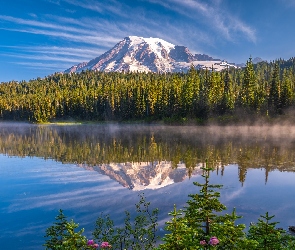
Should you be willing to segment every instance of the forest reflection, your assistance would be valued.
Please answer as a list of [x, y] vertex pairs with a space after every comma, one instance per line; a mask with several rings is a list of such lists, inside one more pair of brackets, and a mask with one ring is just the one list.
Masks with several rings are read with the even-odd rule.
[[[167, 176], [175, 182], [181, 181], [188, 175], [194, 174], [207, 159], [222, 174], [227, 164], [237, 164], [239, 170], [238, 177], [240, 182], [244, 183], [248, 169], [260, 168], [265, 170], [265, 179], [267, 183], [268, 173], [274, 170], [295, 172], [295, 148], [293, 127], [285, 126], [252, 126], [248, 127], [244, 126], [218, 127], [214, 126], [204, 127], [184, 126], [178, 127], [174, 126], [144, 125], [74, 125], [70, 126], [50, 125], [39, 125], [8, 123], [0, 123], [0, 153], [5, 155], [23, 157], [27, 156], [34, 157], [41, 157], [45, 159], [53, 159], [59, 162], [78, 164], [87, 169], [95, 170], [108, 175], [130, 189], [139, 188], [131, 181], [132, 175], [137, 174], [134, 178], [140, 179], [142, 185], [152, 185], [151, 176], [157, 181], [157, 174], [161, 173], [163, 184], [167, 181], [163, 176]], [[178, 167], [178, 172], [171, 171]], [[138, 170], [138, 174], [133, 172]]]

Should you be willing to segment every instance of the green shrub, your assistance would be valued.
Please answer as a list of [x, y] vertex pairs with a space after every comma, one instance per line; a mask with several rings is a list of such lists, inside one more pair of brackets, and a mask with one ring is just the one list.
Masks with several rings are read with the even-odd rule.
[[45, 245], [45, 249], [60, 250], [70, 250], [77, 249], [75, 250], [93, 249], [93, 243], [91, 246], [86, 243], [88, 243], [86, 237], [82, 235], [84, 229], [79, 230], [81, 231], [75, 232], [75, 230], [80, 226], [72, 220], [68, 222], [65, 215], [64, 215], [62, 210], [59, 210], [59, 213], [55, 219], [54, 225], [47, 228], [45, 237], [47, 238]]
[[140, 200], [136, 205], [136, 216], [132, 219], [130, 213], [127, 211], [125, 211], [125, 218], [123, 227], [114, 227], [114, 222], [110, 219], [109, 215], [101, 215], [97, 220], [95, 229], [93, 233], [94, 239], [98, 240], [99, 242], [104, 241], [110, 242], [114, 249], [131, 249], [146, 250], [155, 248], [157, 237], [156, 239], [157, 223], [158, 213], [158, 209], [150, 210], [150, 203], [146, 202], [144, 194], [139, 194]]
[[[236, 220], [242, 217], [236, 214], [235, 208], [230, 214], [221, 214], [227, 208], [219, 201], [220, 193], [214, 190], [221, 188], [223, 186], [209, 184], [210, 170], [207, 161], [204, 167], [202, 176], [204, 180], [203, 184], [194, 181], [194, 185], [202, 189], [198, 193], [189, 195], [190, 199], [187, 202], [187, 206], [183, 209], [177, 210], [175, 204], [173, 211], [169, 213], [171, 219], [166, 222], [166, 229], [168, 232], [162, 239], [163, 243], [156, 247], [157, 239], [156, 235], [157, 229], [158, 209], [150, 210], [150, 203], [145, 200], [144, 194], [139, 195], [140, 199], [136, 205], [136, 215], [132, 218], [129, 212], [125, 211], [124, 227], [115, 227], [113, 221], [109, 216], [103, 214], [97, 219], [95, 229], [93, 233], [94, 239], [101, 244], [100, 248], [118, 249], [145, 250], [155, 249], [162, 250], [188, 250], [207, 249], [230, 250], [256, 250], [260, 249], [267, 250], [295, 249], [295, 237], [288, 234], [284, 230], [276, 228], [277, 222], [270, 222], [274, 216], [269, 216], [268, 212], [260, 218], [256, 224], [251, 224], [247, 234], [245, 231], [245, 224], [236, 224]], [[82, 235], [85, 229], [75, 232], [79, 225], [72, 220], [68, 222], [61, 209], [59, 214], [56, 218], [56, 222], [46, 230], [46, 243], [43, 245], [48, 249], [60, 249], [65, 250], [72, 249], [91, 249], [99, 247], [93, 240], [88, 240]]]

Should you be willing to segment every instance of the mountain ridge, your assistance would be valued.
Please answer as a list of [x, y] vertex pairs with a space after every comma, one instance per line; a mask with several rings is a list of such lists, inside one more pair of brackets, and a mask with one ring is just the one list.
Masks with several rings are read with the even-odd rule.
[[143, 72], [157, 72], [161, 73], [174, 72], [186, 72], [193, 64], [195, 68], [213, 68], [218, 71], [228, 67], [237, 67], [236, 65], [230, 64], [223, 60], [217, 59], [205, 54], [197, 54], [193, 55], [187, 47], [173, 44], [159, 38], [146, 38], [135, 36], [128, 36], [118, 43], [111, 49], [99, 56], [87, 62], [83, 62], [73, 66], [63, 72], [66, 73], [70, 73], [79, 72], [87, 70], [102, 71], [109, 72], [113, 71], [118, 72], [136, 71]]
[[101, 164], [93, 166], [89, 166], [84, 164], [78, 164], [78, 166], [88, 170], [95, 171], [99, 173], [107, 176], [111, 179], [116, 181], [124, 187], [134, 191], [142, 191], [147, 189], [151, 189], [153, 190], [162, 188], [182, 181], [194, 175], [198, 175], [202, 173], [201, 167], [204, 166], [200, 163], [196, 165], [193, 171], [189, 174], [185, 164], [181, 163], [177, 164], [177, 168], [172, 168], [172, 161], [153, 161], [151, 162], [137, 162], [115, 163]]

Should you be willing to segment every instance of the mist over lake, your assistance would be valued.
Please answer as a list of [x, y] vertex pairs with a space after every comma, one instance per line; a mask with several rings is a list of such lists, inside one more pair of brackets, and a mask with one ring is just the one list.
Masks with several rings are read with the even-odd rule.
[[168, 214], [175, 203], [179, 209], [184, 206], [189, 194], [199, 191], [192, 183], [196, 181], [202, 182], [200, 168], [208, 158], [210, 166], [215, 169], [211, 175], [212, 183], [225, 185], [221, 191], [221, 200], [227, 207], [230, 213], [235, 206], [238, 214], [244, 216], [237, 223], [244, 223], [248, 226], [251, 221], [257, 221], [258, 217], [267, 211], [272, 215], [276, 215], [275, 221], [280, 221], [279, 226], [285, 228], [295, 224], [293, 215], [295, 188], [294, 176], [295, 166], [295, 126], [232, 126], [224, 127], [212, 126], [204, 127], [186, 126], [130, 125], [107, 124], [101, 125], [34, 125], [23, 123], [0, 123], [0, 217], [2, 232], [0, 236], [0, 244], [6, 249], [41, 249], [44, 242], [45, 229], [53, 223], [59, 209], [63, 209], [66, 216], [73, 219], [85, 228], [86, 235], [90, 238], [96, 218], [103, 212], [109, 213], [116, 223], [123, 223], [125, 210], [133, 211], [138, 200], [138, 194], [143, 192], [153, 208], [160, 208], [159, 221], [160, 233], [164, 233], [164, 222], [169, 219]]

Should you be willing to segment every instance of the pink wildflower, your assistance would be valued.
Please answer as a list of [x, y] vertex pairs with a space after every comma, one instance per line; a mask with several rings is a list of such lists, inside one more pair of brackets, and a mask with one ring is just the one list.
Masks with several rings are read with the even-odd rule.
[[102, 242], [100, 247], [103, 248], [111, 248], [112, 246], [107, 242]]
[[92, 245], [93, 248], [98, 248], [99, 246], [99, 245], [95, 243], [95, 244]]
[[217, 237], [214, 236], [210, 238], [209, 244], [213, 246], [217, 246], [215, 245], [219, 244], [219, 239], [218, 241]]
[[203, 241], [200, 241], [200, 245], [204, 246], [208, 244], [207, 243], [205, 240], [201, 240]]
[[88, 240], [87, 245], [93, 245], [94, 244], [94, 240]]

